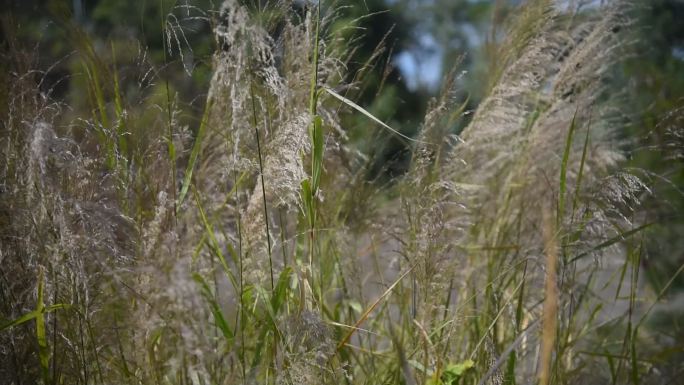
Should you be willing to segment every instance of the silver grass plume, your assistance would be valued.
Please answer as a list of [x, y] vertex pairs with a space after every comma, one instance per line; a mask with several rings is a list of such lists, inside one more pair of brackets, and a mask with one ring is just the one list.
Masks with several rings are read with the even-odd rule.
[[[462, 264], [457, 281], [486, 285], [491, 276], [489, 258], [496, 258], [495, 266], [528, 260], [539, 261], [527, 276], [528, 284], [535, 287], [542, 283], [544, 254], [541, 227], [543, 208], [558, 207], [558, 239], [569, 239], [579, 226], [583, 230], [576, 241], [563, 251], [581, 255], [591, 246], [617, 235], [615, 220], [630, 225], [623, 212], [646, 189], [637, 176], [615, 171], [624, 157], [615, 148], [615, 133], [623, 122], [615, 105], [620, 95], [610, 88], [608, 80], [626, 43], [620, 40], [619, 32], [629, 26], [628, 1], [613, 1], [589, 11], [568, 15], [550, 1], [533, 1], [528, 3], [517, 25], [503, 44], [504, 51], [499, 55], [504, 64], [500, 74], [495, 74], [496, 83], [447, 155], [433, 186], [449, 186], [451, 193], [433, 204], [450, 202], [442, 219], [434, 219], [449, 230], [448, 238], [455, 249], [449, 254], [457, 256], [450, 264]], [[418, 145], [410, 178], [421, 178], [430, 152]], [[477, 252], [473, 247], [504, 249], [513, 244], [516, 252]], [[561, 314], [572, 313], [569, 298], [561, 298]], [[562, 291], [585, 282], [563, 282]], [[531, 293], [528, 301], [538, 301], [541, 297]], [[427, 243], [437, 247], [439, 241], [432, 239]], [[580, 226], [581, 217], [588, 221]]]
[[431, 100], [421, 130], [402, 192], [403, 225], [404, 233], [397, 236], [407, 240], [406, 253], [410, 263], [416, 265], [413, 275], [415, 280], [426, 283], [413, 299], [412, 310], [420, 319], [421, 324], [431, 327], [433, 322], [439, 322], [434, 317], [442, 307], [440, 294], [449, 290], [456, 265], [449, 260], [451, 230], [445, 214], [449, 212], [451, 206], [458, 203], [459, 189], [449, 181], [440, 178], [440, 170], [444, 165], [446, 152], [451, 140], [446, 131], [451, 126], [461, 110], [457, 104], [455, 84], [459, 79], [453, 72], [446, 79], [445, 85], [439, 97]]
[[[49, 325], [58, 325], [47, 330], [48, 336], [59, 345], [71, 347], [71, 353], [92, 358], [91, 349], [101, 350], [115, 342], [109, 330], [115, 326], [105, 309], [122, 298], [115, 288], [116, 278], [129, 269], [135, 256], [137, 231], [134, 221], [126, 215], [119, 204], [116, 191], [116, 177], [103, 168], [103, 162], [80, 143], [70, 138], [68, 128], [56, 127], [53, 122], [64, 107], [41, 95], [33, 99], [16, 94], [9, 106], [11, 116], [3, 125], [2, 145], [7, 151], [2, 173], [3, 185], [12, 186], [3, 190], [0, 217], [9, 216], [10, 222], [1, 221], [0, 258], [3, 282], [13, 282], [7, 289], [11, 299], [3, 305], [3, 314], [15, 319], [35, 307], [37, 277], [43, 277], [44, 292], [50, 294], [43, 300], [49, 303], [62, 303], [73, 307], [74, 313], [47, 313], [43, 315]], [[22, 354], [28, 369], [15, 367], [4, 349], [0, 354], [0, 378], [13, 378], [21, 373], [31, 378], [39, 378], [33, 365], [37, 359], [30, 339], [20, 327], [0, 335], [0, 345], [14, 347], [12, 355]], [[97, 323], [99, 328], [89, 333], [94, 340], [90, 348], [78, 343], [77, 327], [64, 327], [61, 323], [68, 319], [82, 329]], [[33, 84], [23, 84], [20, 79], [12, 79], [15, 85], [24, 92], [36, 91]], [[66, 358], [63, 363], [64, 372], [77, 372], [76, 362]]]
[[[538, 204], [558, 197], [558, 185], [562, 160], [570, 130], [573, 130], [566, 168], [566, 193], [586, 188], [607, 175], [623, 157], [610, 144], [620, 121], [615, 119], [617, 112], [608, 101], [599, 101], [606, 96], [605, 82], [620, 47], [615, 31], [625, 26], [626, 20], [619, 4], [614, 2], [603, 7], [596, 19], [583, 21], [567, 30], [559, 29], [565, 22], [560, 13], [548, 12], [546, 21], [519, 57], [502, 74], [498, 83], [480, 106], [471, 123], [459, 137], [463, 142], [454, 147], [445, 170], [449, 180], [461, 185], [469, 191], [462, 201], [468, 211], [459, 212], [461, 225], [467, 228], [470, 215], [483, 215], [492, 218], [515, 218], [517, 210], [522, 206], [526, 215], [534, 215], [524, 221], [534, 228], [540, 221]], [[583, 144], [588, 134], [590, 142], [586, 157], [582, 163]], [[581, 166], [584, 179], [579, 186], [575, 183]], [[565, 210], [571, 211], [572, 201], [566, 198]], [[523, 234], [539, 233], [531, 231]]]
[[[266, 211], [273, 208], [293, 212], [300, 210], [299, 195], [302, 180], [308, 177], [303, 163], [310, 151], [307, 130], [311, 120], [308, 110], [308, 86], [313, 68], [309, 60], [316, 24], [309, 9], [303, 22], [295, 23], [288, 18], [281, 19], [282, 31], [275, 37], [269, 35], [265, 26], [250, 17], [248, 9], [232, 0], [227, 0], [222, 4], [216, 33], [219, 49], [214, 58], [215, 70], [207, 100], [211, 105], [209, 120], [210, 132], [205, 140], [203, 167], [197, 179], [202, 184], [198, 188], [208, 201], [208, 212], [223, 204], [220, 192], [233, 185], [234, 174], [246, 172], [250, 178], [239, 190], [247, 189], [248, 195], [240, 206], [233, 202], [242, 215], [246, 279], [250, 283], [265, 284], [269, 267], [267, 244], [267, 237], [275, 238], [266, 231], [277, 227], [272, 223], [266, 223]], [[319, 68], [319, 80], [331, 82], [338, 81], [341, 76], [340, 61], [326, 52], [326, 44], [323, 38], [320, 43]], [[337, 118], [335, 112], [321, 108], [321, 112], [334, 127]], [[276, 11], [289, 12], [286, 4], [274, 5]], [[236, 237], [236, 222], [228, 226]], [[276, 261], [274, 276], [280, 269], [280, 261]], [[260, 147], [262, 165], [257, 155]], [[261, 144], [256, 142], [257, 129]]]

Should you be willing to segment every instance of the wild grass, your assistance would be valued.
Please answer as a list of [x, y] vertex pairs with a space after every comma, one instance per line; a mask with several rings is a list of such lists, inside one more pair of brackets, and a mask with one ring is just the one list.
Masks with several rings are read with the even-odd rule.
[[[652, 190], [649, 183], [627, 167], [617, 138], [627, 113], [620, 106], [621, 91], [609, 82], [621, 55], [629, 52], [630, 2], [613, 1], [596, 8], [567, 9], [550, 1], [530, 1], [523, 5], [498, 47], [499, 66], [491, 72], [492, 87], [463, 132], [453, 133], [454, 123], [464, 115], [465, 103], [457, 97], [458, 77], [447, 76], [442, 92], [433, 99], [416, 138], [407, 138], [354, 102], [356, 84], [345, 85], [350, 50], [338, 25], [339, 7], [323, 2], [303, 6], [282, 2], [256, 6], [225, 0], [218, 10], [201, 11], [216, 33], [213, 75], [199, 120], [182, 119], [187, 112], [164, 74], [183, 38], [176, 7], [160, 18], [166, 35], [164, 64], [145, 61], [134, 75], [154, 84], [134, 92], [127, 91], [115, 61], [116, 46], [96, 50], [85, 33], [70, 25], [79, 77], [89, 104], [84, 112], [39, 91], [28, 68], [16, 67], [3, 85], [9, 104], [2, 110], [0, 210], [0, 312], [0, 384], [91, 384], [456, 384], [675, 383], [682, 373], [681, 342], [667, 339], [668, 331], [649, 326], [649, 315], [684, 268], [680, 267], [659, 291], [651, 290], [641, 279], [647, 228], [653, 222], [638, 205]], [[400, 135], [413, 154], [408, 172], [385, 186], [363, 180], [370, 161], [348, 137], [342, 118], [346, 113], [365, 116], [367, 134]], [[355, 83], [363, 85], [363, 73], [351, 74]], [[7, 49], [4, 56], [18, 58], [20, 51]]]

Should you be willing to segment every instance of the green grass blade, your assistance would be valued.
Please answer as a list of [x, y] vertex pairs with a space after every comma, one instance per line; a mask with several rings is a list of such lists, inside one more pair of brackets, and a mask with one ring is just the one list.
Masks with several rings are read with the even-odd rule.
[[310, 180], [306, 179], [301, 182], [303, 208], [305, 217], [306, 217], [310, 227], [312, 227], [314, 223], [314, 208], [311, 184]]
[[570, 153], [572, 146], [573, 137], [576, 127], [577, 109], [573, 116], [568, 133], [562, 160], [560, 172], [560, 182], [558, 210], [556, 224], [559, 226], [565, 213], [565, 201], [567, 186], [567, 170]]
[[177, 214], [188, 192], [191, 182], [194, 168], [199, 155], [206, 128], [208, 116], [212, 102], [207, 102], [200, 122], [200, 126], [197, 133], [185, 172], [181, 188], [176, 205]]
[[312, 177], [311, 193], [314, 197], [320, 185], [320, 180], [322, 169], [323, 157], [324, 141], [322, 124], [322, 120], [320, 116], [316, 115], [314, 118], [312, 127], [313, 127], [312, 137], [313, 141], [312, 166]]
[[7, 321], [1, 325], [0, 326], [0, 331], [4, 331], [5, 330], [32, 320], [40, 315], [41, 313], [35, 310], [30, 312], [29, 312], [18, 318], [10, 321]]
[[573, 199], [572, 212], [571, 210], [572, 219], [574, 222], [574, 217], [577, 207], [579, 200], [580, 189], [583, 177], [587, 154], [590, 135], [590, 131], [588, 127], [586, 134], [582, 152], [581, 160], [576, 183]]
[[36, 318], [36, 335], [38, 343], [38, 351], [41, 370], [41, 375], [45, 384], [49, 383], [49, 358], [50, 353], [47, 340], [46, 333], [45, 318], [44, 320], [43, 313], [45, 312], [44, 295], [44, 272], [41, 267], [38, 274], [37, 301], [35, 313], [37, 313]]
[[198, 208], [200, 212], [200, 217], [205, 228], [205, 232], [210, 241], [210, 246], [219, 259], [225, 273], [229, 279], [235, 290], [239, 292], [239, 285], [233, 273], [228, 265], [224, 255], [214, 233], [214, 228], [208, 220], [202, 206], [197, 192], [193, 189], [194, 197]]
[[509, 304], [514, 300], [516, 293], [523, 287], [524, 280], [522, 280], [512, 292], [512, 297], [506, 301], [499, 312], [495, 316], [482, 335], [478, 342], [473, 349], [469, 358], [471, 359], [475, 359], [477, 351], [484, 342], [487, 336], [489, 336], [492, 329], [495, 327], [498, 320], [503, 314], [506, 309], [508, 309]]
[[216, 324], [219, 329], [228, 343], [231, 345], [234, 339], [234, 334], [225, 317], [209, 286], [201, 275], [197, 273], [193, 273], [193, 278], [200, 286], [203, 297], [204, 296], [208, 303]]
[[5, 330], [24, 323], [33, 320], [41, 314], [50, 312], [59, 309], [65, 309], [69, 307], [68, 305], [64, 304], [55, 304], [43, 308], [42, 313], [35, 310], [28, 313], [20, 317], [10, 321], [6, 321], [2, 324], [0, 324], [0, 332]]
[[[114, 93], [115, 111], [117, 119], [117, 136], [120, 154], [128, 155], [128, 146], [126, 134], [126, 124], [122, 99], [119, 79], [117, 71], [115, 67], [112, 72], [114, 84]], [[116, 53], [113, 42], [112, 42], [111, 46], [113, 62], [116, 66]]]
[[287, 296], [290, 283], [290, 276], [292, 272], [292, 268], [288, 266], [284, 268], [279, 277], [275, 288], [271, 298], [271, 306], [275, 314], [278, 314], [279, 310], [283, 303], [287, 300]]

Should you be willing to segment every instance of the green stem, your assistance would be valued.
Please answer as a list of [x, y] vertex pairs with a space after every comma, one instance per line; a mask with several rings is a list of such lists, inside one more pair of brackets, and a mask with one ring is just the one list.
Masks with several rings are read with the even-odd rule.
[[263, 163], [259, 132], [257, 122], [256, 106], [254, 98], [254, 93], [253, 86], [250, 82], [250, 87], [253, 117], [253, 122], [257, 144], [257, 148], [259, 163], [262, 198], [264, 207], [264, 215], [267, 240], [267, 249], [269, 264], [271, 292], [274, 290], [274, 279], [272, 259], [271, 248], [271, 244], [268, 213], [263, 172]]

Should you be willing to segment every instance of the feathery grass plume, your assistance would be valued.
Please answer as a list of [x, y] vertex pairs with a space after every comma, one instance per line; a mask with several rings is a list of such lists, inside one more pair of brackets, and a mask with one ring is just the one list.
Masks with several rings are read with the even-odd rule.
[[[209, 130], [204, 140], [202, 169], [198, 170], [196, 178], [198, 189], [208, 200], [204, 205], [208, 212], [217, 211], [223, 204], [223, 197], [232, 187], [235, 173], [247, 172], [251, 175], [260, 172], [256, 146], [255, 130], [262, 130], [262, 140], [271, 134], [264, 131], [268, 123], [263, 115], [257, 115], [257, 107], [272, 102], [277, 105], [270, 114], [282, 110], [283, 99], [286, 93], [277, 70], [274, 56], [275, 42], [267, 31], [268, 26], [261, 25], [250, 17], [250, 10], [236, 1], [224, 1], [221, 6], [215, 31], [218, 48], [214, 58], [214, 74], [211, 81], [208, 99], [211, 103], [208, 121]], [[263, 262], [266, 254], [265, 220], [260, 184], [257, 184], [248, 200], [250, 209], [245, 212], [245, 246], [246, 256], [244, 270], [250, 273], [247, 282], [264, 284], [266, 268]], [[265, 92], [263, 98], [254, 92]], [[260, 107], [259, 112], [264, 112]]]
[[[247, 172], [251, 175], [258, 175], [244, 187], [251, 190], [244, 212], [245, 270], [249, 272], [248, 282], [265, 284], [263, 272], [267, 271], [266, 256], [274, 250], [267, 250], [267, 230], [266, 215], [272, 207], [297, 211], [300, 183], [307, 175], [303, 167], [303, 160], [310, 151], [306, 130], [309, 123], [307, 86], [312, 70], [308, 58], [313, 42], [315, 24], [309, 9], [304, 20], [292, 20], [287, 4], [272, 4], [262, 11], [251, 10], [235, 1], [225, 1], [221, 7], [216, 34], [219, 49], [215, 56], [215, 70], [208, 97], [212, 102], [208, 125], [210, 130], [203, 153], [203, 167], [196, 179], [199, 189], [210, 199], [231, 183], [233, 172]], [[339, 59], [328, 57], [322, 42], [319, 72], [319, 76], [329, 82], [340, 81]], [[220, 198], [206, 207], [210, 212], [222, 203]], [[279, 32], [273, 37], [267, 32], [275, 26]], [[330, 122], [336, 121], [334, 114], [329, 114]], [[262, 142], [257, 144], [257, 133]], [[270, 230], [276, 227], [269, 223]], [[279, 267], [273, 274], [278, 275]]]
[[[452, 152], [451, 166], [445, 171], [456, 174], [452, 179], [464, 174], [470, 177], [468, 182], [477, 185], [483, 185], [497, 177], [501, 167], [508, 165], [522, 150], [520, 144], [525, 142], [526, 131], [538, 108], [539, 95], [547, 80], [556, 67], [556, 61], [563, 44], [563, 34], [557, 31], [557, 25], [554, 21], [554, 15], [549, 12], [543, 18], [544, 22], [538, 27], [528, 45], [511, 64], [505, 68], [497, 84], [479, 106], [471, 123], [465, 128], [460, 137], [464, 144], [456, 146]], [[504, 142], [506, 149], [501, 147]]]
[[[584, 178], [601, 178], [621, 157], [602, 145], [610, 138], [612, 127], [592, 126], [591, 139], [592, 147], [587, 159], [582, 159], [583, 140], [591, 122], [589, 114], [604, 117], [611, 106], [604, 102], [605, 107], [595, 106], [601, 95], [601, 84], [606, 74], [605, 64], [613, 62], [615, 38], [611, 30], [622, 24], [616, 5], [608, 5], [599, 14], [600, 20], [587, 20], [565, 33], [558, 29], [565, 24], [562, 15], [548, 12], [548, 20], [522, 53], [503, 73], [498, 84], [479, 108], [472, 122], [461, 135], [463, 142], [452, 149], [453, 164], [447, 169], [451, 177], [473, 186], [475, 190], [473, 201], [466, 201], [469, 211], [477, 215], [489, 215], [493, 218], [516, 218], [517, 207], [524, 207], [525, 213], [536, 213], [540, 210], [526, 210], [529, 206], [556, 197], [547, 194], [559, 177], [563, 148], [570, 139], [570, 164], [566, 164], [565, 175], [579, 175], [579, 167], [584, 167]], [[567, 193], [573, 191], [574, 183], [563, 181]], [[611, 123], [606, 118], [601, 124]], [[575, 135], [568, 135], [572, 129]]]
[[[578, 11], [576, 15], [567, 15], [549, 1], [530, 2], [504, 45], [507, 50], [502, 54], [504, 66], [489, 95], [480, 105], [471, 123], [464, 130], [448, 156], [440, 179], [461, 188], [457, 201], [444, 220], [452, 231], [451, 240], [465, 252], [462, 262], [471, 270], [464, 279], [471, 286], [482, 290], [459, 294], [459, 299], [475, 310], [478, 321], [473, 322], [473, 339], [453, 353], [473, 350], [470, 357], [483, 357], [477, 350], [491, 334], [495, 346], [504, 347], [517, 336], [501, 326], [510, 316], [523, 326], [538, 318], [538, 311], [528, 307], [540, 299], [533, 289], [542, 285], [543, 272], [536, 267], [542, 252], [543, 239], [539, 226], [542, 205], [556, 207], [560, 236], [563, 241], [560, 267], [561, 291], [573, 292], [578, 286], [591, 283], [591, 273], [574, 273], [577, 268], [568, 264], [571, 257], [581, 255], [587, 245], [595, 245], [620, 233], [614, 222], [625, 219], [624, 208], [616, 203], [644, 190], [637, 177], [618, 173], [616, 178], [627, 182], [609, 190], [590, 188], [606, 178], [616, 180], [610, 174], [623, 158], [609, 143], [615, 142], [613, 134], [620, 124], [613, 102], [619, 94], [607, 92], [606, 81], [622, 47], [618, 34], [629, 22], [625, 15], [627, 2], [611, 2], [598, 8]], [[561, 295], [562, 327], [573, 331], [579, 304], [572, 304], [572, 298]], [[517, 369], [526, 379], [535, 372], [529, 363]], [[561, 344], [556, 354], [570, 354], [570, 348]], [[598, 228], [592, 233], [587, 219], [593, 217]], [[522, 281], [533, 288], [525, 293], [520, 285], [512, 285]], [[508, 313], [516, 301], [523, 312]], [[532, 22], [524, 22], [530, 14], [539, 16]], [[512, 264], [509, 269], [498, 269], [501, 263]], [[612, 203], [597, 205], [596, 197]], [[520, 351], [518, 357], [525, 357], [530, 351]], [[596, 257], [605, 250], [596, 249]]]
[[[39, 254], [42, 245], [36, 242], [36, 233], [41, 232], [47, 236], [49, 229], [45, 220], [47, 208], [39, 204], [40, 194], [38, 190], [44, 183], [44, 171], [49, 166], [36, 157], [46, 158], [43, 138], [52, 139], [50, 125], [44, 121], [51, 118], [60, 106], [43, 99], [32, 84], [31, 75], [15, 76], [5, 79], [17, 89], [13, 96], [8, 95], [8, 104], [3, 115], [2, 134], [1, 139], [3, 152], [2, 182], [3, 186], [0, 210], [2, 229], [0, 233], [0, 256], [2, 265], [0, 286], [3, 294], [2, 306], [3, 325], [7, 319], [17, 319], [36, 303], [34, 290], [40, 266], [47, 258]], [[0, 343], [5, 347], [0, 354], [0, 375], [12, 381], [21, 381], [40, 378], [38, 370], [38, 357], [33, 335], [29, 329], [22, 325], [12, 328], [12, 333], [3, 333], [0, 337]], [[55, 242], [45, 242], [45, 246], [52, 246]], [[29, 125], [33, 118], [37, 124]]]
[[[463, 256], [450, 264], [454, 266], [461, 265], [461, 272], [455, 280], [458, 291], [458, 312], [463, 313], [466, 306], [473, 306], [479, 313], [471, 314], [483, 320], [478, 322], [473, 336], [466, 336], [454, 330], [465, 326], [458, 315], [440, 335], [447, 339], [441, 342], [447, 356], [462, 360], [467, 350], [481, 346], [482, 342], [494, 339], [495, 346], [479, 354], [475, 362], [486, 371], [487, 352], [496, 351], [496, 344], [501, 343], [495, 335], [490, 336], [501, 314], [487, 314], [499, 312], [492, 298], [514, 295], [516, 293], [495, 292], [496, 274], [512, 274], [511, 271], [492, 272], [492, 259], [497, 254], [504, 254], [508, 244], [498, 241], [488, 229], [497, 218], [496, 213], [491, 211], [501, 190], [498, 180], [505, 172], [506, 167], [515, 161], [522, 151], [521, 144], [526, 141], [527, 126], [537, 107], [537, 100], [547, 78], [554, 69], [554, 64], [562, 42], [561, 34], [556, 31], [553, 14], [547, 2], [535, 2], [527, 7], [525, 12], [540, 15], [531, 23], [521, 23], [518, 29], [532, 29], [525, 32], [525, 42], [515, 52], [511, 52], [497, 84], [479, 107], [471, 123], [465, 129], [447, 155], [436, 181], [430, 184], [449, 186], [458, 194], [444, 200], [453, 202], [446, 207], [445, 227], [450, 230], [448, 236], [457, 256]], [[511, 47], [521, 33], [512, 32], [512, 41], [505, 43]], [[453, 336], [461, 336], [453, 342], [447, 340]], [[446, 293], [446, 298], [441, 301], [450, 301], [450, 293]], [[481, 302], [482, 311], [475, 307], [477, 302]], [[486, 258], [474, 258], [471, 254], [477, 254]], [[428, 285], [429, 280], [424, 280], [422, 285]], [[469, 285], [474, 291], [466, 290]], [[426, 222], [432, 220], [427, 215]], [[477, 235], [481, 231], [486, 234]]]
[[[419, 141], [414, 150], [410, 168], [405, 178], [405, 185], [401, 186], [402, 224], [404, 232], [398, 236], [405, 240], [403, 253], [410, 265], [416, 264], [412, 277], [411, 317], [430, 331], [444, 321], [443, 316], [450, 306], [449, 299], [454, 283], [460, 280], [457, 271], [457, 262], [450, 258], [449, 254], [453, 251], [453, 245], [448, 240], [452, 230], [445, 215], [458, 200], [459, 189], [448, 181], [442, 179], [441, 171], [444, 166], [446, 151], [451, 137], [447, 135], [455, 120], [459, 118], [465, 105], [458, 106], [454, 97], [456, 77], [454, 72], [447, 77], [441, 94], [431, 101], [419, 134]], [[423, 357], [434, 365], [444, 347], [441, 340], [433, 341], [437, 351], [433, 352], [432, 357]]]
[[[151, 333], [160, 324], [169, 329], [185, 324], [194, 325], [203, 318], [200, 311], [193, 312], [197, 318], [172, 317], [163, 313], [174, 309], [161, 302], [159, 293], [172, 287], [176, 291], [166, 295], [172, 304], [182, 303], [175, 311], [194, 307], [203, 308], [196, 300], [191, 307], [181, 301], [182, 280], [174, 279], [174, 285], [163, 281], [169, 271], [170, 261], [176, 261], [179, 237], [171, 228], [167, 196], [174, 190], [170, 178], [166, 141], [160, 139], [161, 126], [153, 108], [142, 113], [132, 112], [126, 136], [130, 145], [126, 154], [120, 146], [105, 155], [98, 145], [100, 133], [111, 129], [96, 117], [70, 120], [73, 115], [61, 113], [66, 110], [48, 95], [39, 93], [36, 86], [19, 78], [15, 84], [22, 93], [11, 101], [14, 117], [3, 122], [8, 131], [2, 140], [12, 157], [3, 179], [14, 185], [7, 213], [13, 220], [4, 224], [2, 233], [21, 241], [21, 247], [15, 241], [2, 243], [2, 254], [11, 262], [6, 274], [25, 275], [42, 266], [46, 268], [46, 305], [59, 302], [70, 306], [66, 310], [47, 315], [46, 330], [51, 353], [50, 376], [60, 382], [100, 383], [112, 378], [138, 378], [145, 382], [152, 381], [154, 374], [141, 368], [158, 366], [152, 362], [148, 367], [146, 356], [133, 341], [148, 341]], [[21, 382], [31, 381], [31, 366], [35, 366], [29, 351], [23, 359], [14, 355], [13, 362], [25, 362], [26, 369], [16, 366], [6, 377]], [[180, 127], [178, 111], [172, 103], [170, 113], [174, 147], [182, 150], [188, 131]], [[17, 308], [3, 313], [14, 317], [28, 301], [17, 287], [8, 290], [15, 299], [8, 305]], [[159, 197], [155, 222], [148, 226], [148, 208], [156, 204], [145, 201], [148, 196]], [[130, 168], [116, 171], [108, 168], [112, 156], [121, 164]], [[115, 100], [119, 119], [123, 119], [125, 104], [120, 100]], [[21, 335], [21, 329], [14, 328], [10, 338]], [[162, 350], [156, 346], [158, 356], [177, 349]], [[100, 108], [108, 108], [102, 93]], [[199, 294], [190, 293], [191, 299], [202, 298]], [[10, 253], [4, 249], [13, 245], [15, 250]], [[197, 351], [183, 346], [182, 352]], [[203, 335], [202, 330], [195, 330], [196, 335]], [[170, 325], [169, 318], [178, 322]], [[170, 356], [169, 361], [182, 355]]]
[[[88, 378], [101, 363], [96, 352], [105, 356], [104, 347], [114, 343], [108, 329], [114, 325], [104, 309], [121, 298], [112, 290], [111, 279], [129, 266], [134, 256], [136, 235], [134, 222], [122, 213], [117, 201], [115, 185], [94, 154], [86, 153], [76, 141], [59, 135], [53, 123], [45, 120], [53, 112], [60, 111], [61, 106], [36, 92], [37, 99], [32, 101], [21, 96], [13, 100], [11, 109], [20, 113], [5, 123], [7, 151], [12, 157], [2, 178], [13, 186], [3, 201], [8, 203], [3, 209], [12, 220], [3, 224], [2, 254], [3, 258], [3, 282], [14, 282], [17, 277], [24, 277], [26, 283], [36, 281], [27, 277], [42, 269], [46, 270], [45, 305], [60, 303], [71, 305], [68, 310], [46, 314], [45, 333], [49, 346], [50, 378], [58, 378], [56, 362], [59, 358], [56, 352], [70, 347], [59, 368], [66, 378], [74, 377]], [[7, 378], [20, 382], [32, 378], [32, 366], [36, 368], [34, 352], [8, 351], [8, 362], [13, 362], [14, 369], [8, 369]], [[15, 286], [4, 288], [9, 296], [7, 314], [13, 318], [23, 313], [33, 294]], [[23, 333], [20, 326], [12, 330], [8, 341], [11, 346]], [[28, 93], [31, 85], [22, 84], [23, 90]], [[100, 377], [104, 369], [98, 368]]]
[[339, 383], [342, 374], [335, 371], [332, 367], [328, 365], [328, 361], [334, 353], [334, 343], [330, 329], [320, 318], [316, 313], [305, 310], [299, 314], [293, 315], [285, 321], [283, 326], [285, 351], [283, 359], [283, 366], [277, 375], [276, 384], [316, 384]]

